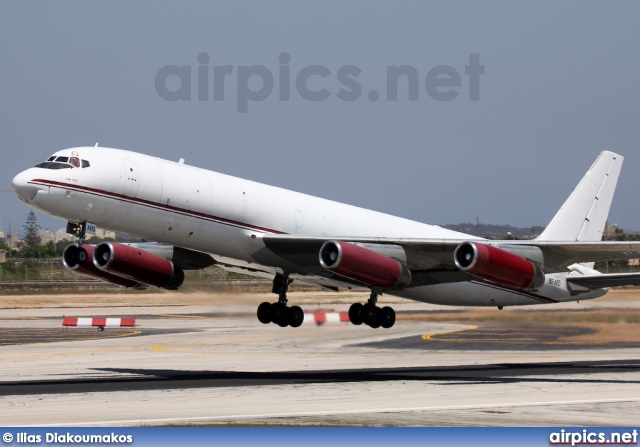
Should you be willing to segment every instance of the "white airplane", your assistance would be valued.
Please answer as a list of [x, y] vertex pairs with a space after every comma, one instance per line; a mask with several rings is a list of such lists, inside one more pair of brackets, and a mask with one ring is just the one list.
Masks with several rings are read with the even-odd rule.
[[[13, 189], [23, 202], [34, 208], [68, 221], [68, 231], [79, 237], [79, 243], [68, 247], [62, 257], [65, 267], [131, 288], [146, 284], [173, 289], [179, 287], [184, 279], [183, 269], [204, 267], [215, 263], [226, 269], [273, 279], [273, 292], [279, 296], [277, 303], [262, 302], [257, 311], [259, 321], [297, 328], [305, 317], [299, 306], [287, 306], [287, 287], [293, 280], [332, 288], [367, 288], [372, 291], [367, 304], [354, 303], [348, 311], [352, 323], [389, 328], [396, 322], [393, 308], [376, 306], [380, 293], [424, 302], [448, 305], [497, 307], [583, 300], [602, 296], [614, 285], [640, 284], [639, 274], [602, 274], [592, 268], [595, 261], [640, 258], [640, 243], [601, 241], [624, 157], [611, 152], [603, 152], [540, 236], [534, 240], [487, 240], [458, 232], [185, 165], [134, 152], [100, 147], [80, 147], [58, 151], [45, 161], [14, 176]], [[132, 246], [109, 242], [93, 247], [83, 243], [85, 233], [95, 226], [170, 245]]]

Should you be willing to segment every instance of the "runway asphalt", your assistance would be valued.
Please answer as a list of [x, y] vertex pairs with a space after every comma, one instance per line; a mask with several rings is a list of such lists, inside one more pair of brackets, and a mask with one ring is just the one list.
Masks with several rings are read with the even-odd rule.
[[[4, 425], [185, 425], [199, 424], [304, 425], [527, 425], [636, 425], [640, 407], [640, 343], [608, 336], [598, 343], [601, 326], [585, 324], [551, 324], [480, 319], [476, 321], [429, 321], [401, 316], [441, 311], [437, 307], [413, 303], [395, 304], [399, 317], [397, 325], [387, 331], [343, 323], [321, 325], [306, 324], [296, 329], [259, 324], [253, 315], [264, 295], [235, 302], [227, 295], [227, 306], [217, 302], [178, 306], [17, 309], [0, 310], [0, 417]], [[138, 327], [99, 331], [81, 328], [61, 329], [61, 316], [137, 316]], [[597, 309], [635, 309], [636, 301], [600, 303]], [[327, 305], [307, 298], [304, 308], [310, 310]], [[346, 305], [340, 302], [331, 305], [338, 310], [346, 310]]]

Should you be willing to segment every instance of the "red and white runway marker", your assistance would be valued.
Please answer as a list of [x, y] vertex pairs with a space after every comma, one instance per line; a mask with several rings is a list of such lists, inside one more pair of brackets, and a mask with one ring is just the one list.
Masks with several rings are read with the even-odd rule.
[[320, 311], [306, 313], [304, 323], [314, 323], [317, 325], [322, 325], [326, 323], [350, 323], [349, 317], [347, 312]]
[[79, 317], [63, 317], [63, 327], [96, 327], [101, 330], [105, 328], [111, 328], [134, 327], [136, 326], [135, 318], [101, 318]]

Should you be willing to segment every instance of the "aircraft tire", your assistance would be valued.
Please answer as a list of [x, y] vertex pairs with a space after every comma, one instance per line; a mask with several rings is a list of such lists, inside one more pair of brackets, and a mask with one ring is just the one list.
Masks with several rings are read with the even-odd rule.
[[355, 325], [359, 325], [363, 324], [363, 308], [364, 306], [360, 303], [355, 303], [350, 306], [348, 314], [350, 322]]
[[[363, 306], [362, 315], [363, 323], [371, 327], [375, 327], [379, 327], [379, 308], [372, 304], [368, 303]], [[377, 326], [376, 325], [377, 322]]]
[[302, 309], [298, 306], [293, 306], [289, 308], [288, 317], [288, 322], [290, 326], [295, 328], [300, 326], [304, 320], [304, 313]]
[[286, 305], [276, 302], [271, 305], [271, 310], [270, 315], [273, 323], [277, 324], [281, 327], [285, 327], [288, 326], [288, 308]]
[[264, 324], [268, 324], [272, 322], [271, 313], [272, 304], [268, 302], [263, 302], [258, 306], [257, 311], [257, 316], [259, 321]]
[[394, 309], [388, 306], [386, 306], [381, 309], [379, 313], [379, 317], [380, 325], [384, 328], [392, 328], [395, 323], [396, 317]]

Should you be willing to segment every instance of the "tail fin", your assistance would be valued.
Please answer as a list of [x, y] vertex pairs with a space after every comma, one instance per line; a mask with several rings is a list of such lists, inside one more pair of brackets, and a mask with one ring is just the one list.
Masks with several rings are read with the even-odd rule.
[[612, 152], [603, 151], [543, 232], [536, 240], [545, 241], [601, 241], [623, 161], [623, 157]]

